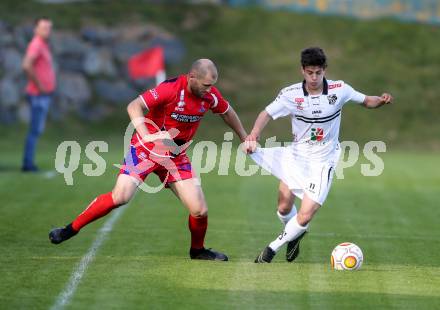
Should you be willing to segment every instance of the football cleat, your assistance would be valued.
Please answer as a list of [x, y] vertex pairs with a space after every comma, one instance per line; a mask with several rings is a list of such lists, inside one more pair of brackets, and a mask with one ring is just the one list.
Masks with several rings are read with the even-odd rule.
[[197, 249], [191, 248], [189, 253], [191, 259], [209, 260], [224, 261], [228, 261], [228, 257], [224, 254], [219, 252], [214, 251], [209, 248], [209, 249], [204, 248], [200, 249]]
[[286, 259], [289, 263], [290, 262], [294, 261], [296, 259], [300, 252], [299, 244], [301, 239], [305, 236], [306, 232], [305, 230], [302, 234], [295, 239], [287, 243]]
[[270, 263], [276, 254], [268, 245], [257, 257], [254, 262], [257, 263]]
[[58, 244], [69, 239], [77, 234], [78, 232], [73, 230], [71, 224], [70, 224], [63, 228], [55, 228], [50, 231], [49, 236], [50, 241], [54, 244]]

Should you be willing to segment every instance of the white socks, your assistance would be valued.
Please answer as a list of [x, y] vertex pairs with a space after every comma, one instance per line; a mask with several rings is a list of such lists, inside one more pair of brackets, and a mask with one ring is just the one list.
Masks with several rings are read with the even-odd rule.
[[291, 210], [291, 212], [289, 214], [285, 215], [280, 214], [278, 210], [277, 213], [277, 215], [280, 220], [284, 226], [288, 223], [289, 220], [297, 214], [297, 209], [294, 203]]
[[309, 225], [302, 226], [297, 222], [296, 215], [290, 219], [286, 225], [284, 230], [280, 235], [279, 237], [269, 244], [269, 246], [273, 251], [277, 252], [284, 244], [289, 242], [295, 239], [299, 236], [305, 231], [307, 230], [308, 226]]

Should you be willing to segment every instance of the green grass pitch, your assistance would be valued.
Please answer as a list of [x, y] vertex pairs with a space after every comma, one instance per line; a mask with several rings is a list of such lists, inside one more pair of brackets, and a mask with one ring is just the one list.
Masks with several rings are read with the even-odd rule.
[[[440, 272], [439, 261], [440, 247], [438, 198], [440, 183], [437, 155], [393, 152], [384, 155], [385, 171], [380, 177], [362, 177], [359, 165], [345, 171], [345, 180], [335, 180], [327, 201], [311, 225], [310, 232], [302, 242], [300, 257], [291, 265], [284, 260], [284, 250], [279, 253], [272, 264], [258, 265], [252, 262], [260, 250], [277, 235], [282, 227], [275, 214], [277, 180], [270, 176], [239, 177], [230, 169], [230, 176], [219, 176], [215, 173], [203, 175], [202, 182], [209, 206], [209, 226], [206, 245], [226, 252], [231, 260], [226, 263], [192, 261], [188, 258], [189, 236], [186, 211], [169, 191], [153, 194], [139, 193], [121, 215], [98, 249], [94, 260], [90, 262], [74, 293], [66, 305], [66, 309], [156, 309], [167, 308], [190, 309], [202, 308], [219, 309], [432, 309], [440, 307]], [[67, 223], [76, 215], [98, 194], [110, 190], [117, 172], [109, 163], [119, 163], [122, 153], [114, 151], [110, 144], [110, 152], [104, 156], [108, 162], [106, 174], [100, 177], [86, 177], [78, 170], [74, 175], [75, 186], [66, 186], [62, 177], [47, 178], [42, 174], [24, 175], [16, 171], [19, 148], [3, 148], [0, 178], [0, 192], [2, 199], [0, 206], [0, 309], [48, 309], [54, 305], [84, 255], [88, 252], [100, 229], [110, 216], [88, 226], [75, 238], [58, 246], [50, 245], [47, 234], [51, 227]], [[355, 242], [363, 249], [365, 260], [362, 269], [355, 272], [337, 272], [330, 269], [329, 257], [333, 246], [344, 241]], [[55, 144], [45, 144], [38, 156], [44, 167], [52, 170]]]

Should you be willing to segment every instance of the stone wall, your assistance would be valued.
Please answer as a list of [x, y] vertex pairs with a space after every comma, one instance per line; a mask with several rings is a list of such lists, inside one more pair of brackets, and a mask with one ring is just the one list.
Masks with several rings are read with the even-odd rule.
[[[85, 26], [77, 31], [67, 31], [54, 29], [50, 40], [50, 44], [53, 52], [57, 76], [57, 90], [53, 106], [51, 107], [49, 117], [54, 120], [62, 120], [68, 115], [75, 115], [85, 120], [99, 120], [110, 114], [114, 106], [125, 105], [144, 89], [154, 85], [155, 80], [132, 80], [128, 77], [127, 64], [129, 57], [148, 48], [159, 45], [163, 47], [165, 52], [165, 60], [167, 65], [181, 62], [185, 52], [185, 48], [182, 42], [172, 34], [152, 24], [135, 24], [111, 28], [97, 25]], [[33, 25], [25, 24], [13, 26], [0, 21], [0, 123], [11, 124], [20, 121], [27, 122], [29, 118], [29, 108], [26, 102], [24, 91], [26, 83], [26, 78], [21, 66], [22, 60], [28, 43], [31, 39], [33, 34]]]

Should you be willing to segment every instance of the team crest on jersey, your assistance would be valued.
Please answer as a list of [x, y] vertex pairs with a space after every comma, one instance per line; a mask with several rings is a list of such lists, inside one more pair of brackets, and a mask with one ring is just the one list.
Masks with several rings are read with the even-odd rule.
[[322, 141], [324, 137], [324, 130], [321, 128], [311, 128], [311, 141]]
[[328, 95], [327, 98], [330, 105], [334, 105], [336, 103], [337, 99], [338, 99], [336, 94], [330, 94], [332, 95]]

